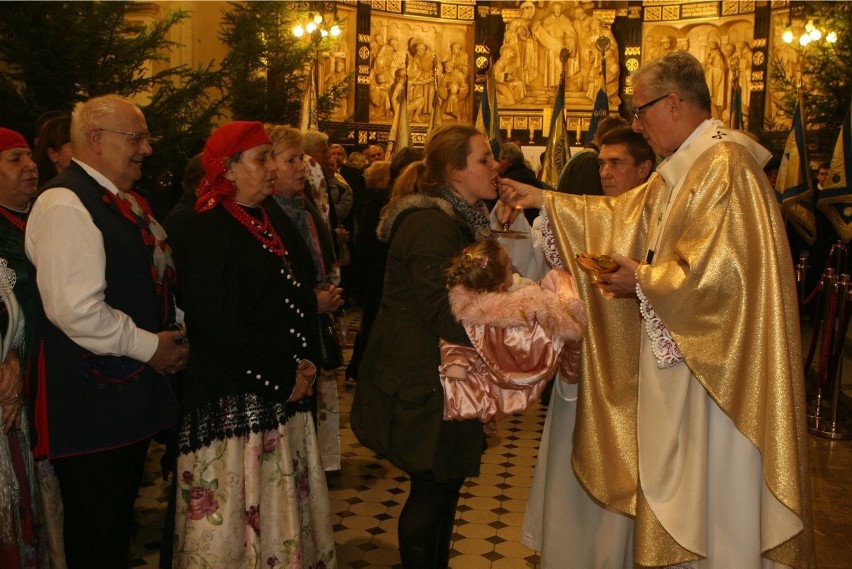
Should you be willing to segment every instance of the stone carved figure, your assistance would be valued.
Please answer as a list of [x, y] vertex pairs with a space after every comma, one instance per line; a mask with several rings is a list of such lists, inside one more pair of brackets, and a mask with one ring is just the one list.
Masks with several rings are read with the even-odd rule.
[[433, 81], [433, 63], [435, 56], [434, 51], [419, 38], [413, 38], [410, 43], [411, 53], [407, 70], [408, 76], [408, 104], [412, 122], [428, 122], [431, 111], [430, 105], [434, 88]]
[[450, 46], [450, 55], [449, 59], [453, 62], [454, 70], [462, 74], [465, 78], [469, 78], [470, 68], [470, 59], [467, 53], [464, 52], [462, 48], [462, 44], [458, 42], [453, 42]]
[[449, 46], [450, 54], [442, 63], [443, 73], [439, 80], [439, 96], [443, 113], [458, 122], [468, 121], [470, 113], [468, 109], [469, 105], [468, 98], [471, 83], [470, 58], [463, 48], [462, 42], [454, 41]]
[[725, 120], [727, 124], [731, 124], [731, 113], [733, 110], [733, 103], [734, 89], [739, 86], [739, 70], [740, 68], [739, 55], [735, 45], [731, 43], [725, 43], [720, 49], [724, 56], [727, 70], [725, 85], [725, 91], [727, 98], [728, 112]]
[[[675, 51], [687, 51], [696, 57], [702, 64], [711, 95], [711, 113], [713, 117], [726, 122], [730, 121], [733, 89], [739, 87], [741, 94], [743, 117], [748, 118], [752, 83], [753, 51], [751, 47], [753, 39], [753, 20], [742, 18], [713, 23], [704, 22], [684, 23], [680, 28], [671, 23], [663, 23], [657, 26], [650, 26], [644, 37], [643, 62], [651, 61]], [[774, 53], [778, 55], [792, 77], [795, 70], [796, 50], [782, 43], [780, 31], [776, 31], [773, 40]], [[784, 30], [787, 22], [783, 19], [772, 22], [776, 30]], [[606, 77], [609, 83], [609, 67]], [[788, 61], [784, 61], [784, 56], [790, 57]]]
[[369, 95], [371, 110], [371, 114], [381, 118], [386, 118], [392, 116], [391, 94], [391, 89], [394, 84], [394, 77], [390, 67], [386, 67], [379, 69], [374, 69], [371, 75]]
[[441, 110], [443, 114], [459, 122], [464, 122], [468, 120], [467, 106], [468, 108], [467, 98], [469, 91], [469, 86], [467, 78], [462, 72], [456, 69], [453, 59], [448, 59], [443, 62], [443, 73], [440, 78], [438, 89], [438, 95], [441, 101]]
[[726, 87], [727, 63], [726, 59], [720, 48], [719, 41], [712, 39], [707, 42], [707, 49], [703, 64], [705, 71], [705, 75], [710, 92], [711, 100], [711, 109], [713, 117], [720, 120], [726, 107], [726, 99], [727, 91]]
[[611, 105], [620, 105], [619, 88], [619, 49], [609, 27], [596, 14], [591, 2], [539, 2], [525, 1], [520, 3], [517, 11], [505, 11], [506, 27], [498, 61], [494, 64], [497, 71], [495, 78], [498, 84], [498, 100], [504, 105], [552, 104], [563, 67], [560, 55], [563, 49], [568, 49], [569, 57], [564, 66], [566, 82], [566, 101], [575, 106], [591, 105], [598, 91], [603, 85], [601, 78], [604, 73], [602, 55], [596, 44], [599, 37], [607, 37], [611, 43], [606, 58], [606, 89]]
[[335, 54], [332, 61], [330, 72], [323, 78], [321, 91], [326, 92], [331, 88], [344, 80], [346, 76], [346, 59], [345, 54]]
[[[345, 81], [347, 76], [346, 65], [346, 59], [345, 54], [334, 56], [331, 72], [323, 78], [323, 87], [322, 92], [327, 92], [333, 87], [337, 86]], [[348, 95], [340, 99], [336, 110], [331, 117], [337, 119], [348, 117], [349, 112]]]
[[396, 74], [396, 70], [404, 68], [405, 66], [406, 52], [398, 37], [391, 37], [388, 41], [387, 54], [386, 56], [389, 62], [390, 67], [394, 68], [394, 74]]
[[493, 72], [497, 89], [497, 100], [499, 105], [513, 105], [522, 101], [526, 94], [526, 90], [523, 78], [523, 71], [515, 49], [511, 46], [505, 46], [501, 49], [500, 58], [494, 63]]
[[751, 75], [752, 73], [752, 63], [753, 53], [748, 43], [740, 40], [737, 44], [739, 67], [739, 82], [742, 95], [743, 114], [748, 114], [748, 110], [750, 106], [750, 97], [752, 81]]
[[[397, 69], [389, 96], [391, 108], [390, 115], [392, 118], [399, 110], [401, 95], [405, 87], [406, 73], [406, 69]], [[422, 97], [412, 100], [409, 95], [408, 102], [409, 114], [419, 111], [423, 104]]]
[[[382, 122], [393, 119], [398, 106], [398, 101], [407, 79], [408, 89], [407, 93], [410, 123], [428, 123], [432, 114], [433, 98], [437, 88], [440, 108], [448, 122], [466, 122], [470, 120], [470, 95], [472, 87], [472, 60], [464, 48], [464, 42], [453, 38], [464, 38], [463, 32], [455, 31], [450, 33], [446, 47], [441, 50], [441, 60], [427, 38], [434, 38], [436, 31], [427, 29], [407, 35], [413, 28], [387, 23], [380, 28], [384, 31], [371, 37], [370, 99], [370, 119]], [[388, 38], [386, 43], [381, 43], [384, 37]]]
[[[617, 52], [617, 46], [611, 32], [603, 27], [598, 18], [594, 17], [588, 19], [589, 32], [580, 49], [581, 68], [583, 76], [582, 85], [586, 90], [587, 98], [594, 99], [598, 90], [602, 87], [602, 54], [597, 44], [600, 37], [604, 36], [608, 38], [610, 43], [607, 52], [607, 93], [614, 78], [616, 91], [618, 77], [616, 56]], [[611, 66], [614, 61], [615, 67]], [[614, 75], [611, 70], [615, 71]]]
[[575, 72], [566, 76], [566, 87], [570, 90], [575, 90], [582, 91], [588, 88], [590, 77], [589, 68], [594, 64], [588, 57], [584, 59], [583, 54], [584, 48], [588, 45], [594, 46], [594, 41], [599, 34], [599, 30], [593, 30], [593, 21], [597, 18], [590, 18], [583, 7], [576, 6], [573, 11], [573, 25], [577, 38], [577, 51], [571, 55], [576, 59]]
[[651, 49], [649, 54], [648, 61], [657, 59], [675, 51], [677, 51], [677, 43], [675, 38], [671, 35], [667, 34], [663, 34], [657, 38], [656, 43]]
[[381, 48], [385, 45], [384, 38], [383, 34], [378, 33], [373, 36], [370, 42], [370, 52], [371, 64], [374, 62]]
[[[392, 36], [383, 44], [383, 34], [375, 34], [371, 43], [371, 54], [370, 93], [369, 97], [371, 110], [370, 117], [376, 119], [392, 118], [395, 105], [392, 92], [397, 82], [397, 77], [404, 77], [405, 65], [405, 51], [400, 46], [399, 38]], [[398, 72], [402, 70], [402, 75]]]
[[529, 1], [525, 1], [519, 6], [520, 16], [508, 22], [505, 30], [503, 48], [511, 47], [517, 55], [522, 71], [521, 80], [526, 84], [530, 85], [538, 75], [538, 66], [537, 45], [530, 26], [535, 13], [535, 5]]
[[568, 61], [566, 72], [566, 78], [576, 76], [579, 71], [578, 52], [578, 37], [572, 21], [563, 12], [564, 2], [551, 2], [549, 5], [551, 13], [539, 22], [534, 22], [531, 27], [534, 35], [541, 45], [541, 59], [544, 63], [544, 67], [541, 71], [544, 87], [555, 87], [559, 85], [560, 77], [563, 67], [560, 57], [560, 53], [563, 48], [567, 48], [572, 56]]
[[391, 45], [386, 44], [379, 47], [373, 58], [372, 69], [375, 70], [383, 70], [393, 67], [393, 55]]

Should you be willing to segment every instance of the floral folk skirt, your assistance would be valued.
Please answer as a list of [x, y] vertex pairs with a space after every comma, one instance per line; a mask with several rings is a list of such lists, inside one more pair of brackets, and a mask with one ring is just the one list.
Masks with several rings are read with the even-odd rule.
[[179, 455], [177, 466], [178, 486], [174, 557], [173, 568], [269, 569], [290, 568], [331, 569], [337, 566], [327, 487], [313, 421], [309, 413], [300, 411], [273, 429], [217, 440], [194, 451]]
[[336, 471], [341, 469], [339, 406], [338, 392], [335, 371], [321, 371], [318, 377], [315, 386], [318, 401], [317, 426], [317, 433], [324, 471]]

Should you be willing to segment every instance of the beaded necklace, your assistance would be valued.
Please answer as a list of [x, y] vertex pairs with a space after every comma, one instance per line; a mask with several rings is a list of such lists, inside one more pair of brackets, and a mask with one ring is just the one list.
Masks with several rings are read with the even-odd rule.
[[285, 247], [280, 237], [272, 225], [265, 209], [259, 207], [263, 219], [259, 220], [247, 212], [232, 199], [222, 201], [222, 205], [230, 215], [250, 232], [252, 236], [262, 244], [263, 248], [283, 259], [287, 252]]

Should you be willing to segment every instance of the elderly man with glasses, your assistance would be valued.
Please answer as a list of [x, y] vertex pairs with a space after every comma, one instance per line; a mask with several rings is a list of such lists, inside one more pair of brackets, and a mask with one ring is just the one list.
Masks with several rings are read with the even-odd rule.
[[[548, 192], [501, 179], [502, 198], [517, 207], [542, 207], [549, 259], [574, 273], [589, 317], [581, 385], [576, 391], [574, 433], [559, 433], [575, 467], [561, 489], [573, 500], [571, 508], [544, 514], [540, 540], [543, 567], [673, 567], [695, 569], [814, 567], [803, 375], [796, 295], [791, 259], [776, 198], [760, 168], [771, 155], [748, 137], [711, 118], [711, 100], [701, 63], [686, 52], [675, 52], [648, 63], [633, 74], [635, 108], [633, 126], [663, 160], [647, 183], [619, 196], [593, 199]], [[610, 255], [616, 262], [613, 272], [585, 275], [575, 257], [580, 253]], [[547, 476], [540, 457], [535, 478]], [[555, 541], [566, 544], [563, 548], [548, 546]]]
[[145, 200], [132, 189], [141, 176], [143, 160], [152, 153], [151, 140], [143, 114], [134, 104], [116, 96], [103, 96], [78, 105], [73, 114], [71, 128], [73, 161], [63, 173], [51, 180], [34, 205], [28, 221], [25, 239], [26, 253], [36, 268], [36, 280], [43, 307], [34, 357], [36, 456], [50, 458], [59, 481], [64, 505], [64, 541], [68, 569], [126, 568], [133, 525], [133, 509], [150, 438], [176, 422], [177, 404], [170, 376], [185, 367], [188, 351], [183, 332], [168, 330], [175, 317], [173, 295], [174, 271], [163, 228], [155, 221]]

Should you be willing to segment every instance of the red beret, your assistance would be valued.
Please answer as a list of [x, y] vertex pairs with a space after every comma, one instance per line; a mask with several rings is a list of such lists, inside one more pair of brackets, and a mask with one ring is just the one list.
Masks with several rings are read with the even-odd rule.
[[0, 151], [3, 151], [14, 148], [30, 148], [25, 138], [19, 133], [10, 129], [0, 127]]
[[224, 178], [227, 171], [227, 160], [236, 154], [264, 144], [271, 142], [261, 122], [251, 121], [236, 121], [218, 128], [207, 140], [202, 156], [202, 164], [206, 173], [200, 184], [199, 196], [194, 207], [198, 211], [203, 211], [214, 208], [223, 198], [234, 196], [236, 189], [232, 182]]

